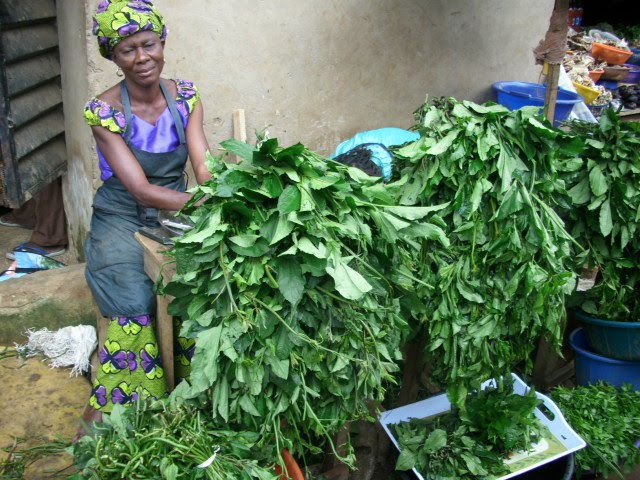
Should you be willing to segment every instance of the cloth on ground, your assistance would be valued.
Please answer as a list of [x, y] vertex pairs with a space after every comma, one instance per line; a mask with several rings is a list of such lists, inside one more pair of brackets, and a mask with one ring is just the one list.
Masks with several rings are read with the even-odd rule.
[[8, 269], [0, 274], [0, 282], [21, 277], [28, 274], [38, 271], [59, 268], [65, 266], [65, 264], [49, 257], [29, 252], [23, 252], [15, 251], [15, 260]]

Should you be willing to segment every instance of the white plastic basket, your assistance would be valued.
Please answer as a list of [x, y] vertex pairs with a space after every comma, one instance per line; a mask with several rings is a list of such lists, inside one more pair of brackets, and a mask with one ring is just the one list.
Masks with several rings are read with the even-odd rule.
[[[498, 478], [497, 480], [507, 480], [568, 455], [585, 447], [586, 443], [566, 422], [560, 410], [550, 398], [536, 391], [537, 397], [542, 400], [544, 407], [554, 416], [550, 419], [540, 408], [536, 408], [534, 414], [549, 430], [553, 436], [566, 450], [547, 456], [540, 455], [547, 447], [545, 440], [535, 447], [532, 451], [519, 453], [515, 456], [517, 460], [539, 454], [540, 460], [530, 464], [525, 467]], [[379, 420], [386, 433], [400, 452], [400, 447], [389, 426], [415, 418], [423, 418], [435, 416], [450, 411], [451, 405], [446, 394], [440, 394], [418, 402], [381, 413]], [[515, 394], [524, 395], [531, 389], [518, 376], [512, 373], [514, 381], [513, 389]], [[482, 389], [496, 385], [495, 378], [481, 384]], [[414, 467], [413, 471], [420, 480], [426, 480]], [[513, 458], [506, 463], [513, 463]]]

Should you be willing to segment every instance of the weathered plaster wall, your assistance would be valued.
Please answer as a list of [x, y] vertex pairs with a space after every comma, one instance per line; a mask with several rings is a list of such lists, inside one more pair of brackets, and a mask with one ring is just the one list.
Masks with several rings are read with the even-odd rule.
[[[413, 112], [428, 95], [483, 101], [492, 98], [491, 83], [500, 80], [538, 81], [540, 68], [534, 64], [532, 51], [546, 32], [554, 0], [487, 0], [471, 2], [466, 0], [301, 0], [233, 0], [190, 0], [186, 2], [156, 0], [156, 4], [166, 18], [169, 30], [165, 51], [167, 76], [194, 80], [201, 90], [205, 108], [205, 130], [213, 150], [220, 141], [232, 137], [232, 112], [240, 107], [246, 111], [248, 139], [253, 142], [255, 132], [267, 127], [271, 136], [278, 137], [283, 145], [300, 141], [321, 153], [331, 153], [337, 144], [357, 131], [391, 125], [410, 127]], [[69, 184], [79, 183], [69, 215], [71, 226], [78, 232], [86, 230], [90, 187], [97, 187], [97, 162], [87, 153], [88, 128], [81, 125], [80, 113], [85, 100], [118, 81], [115, 66], [99, 56], [97, 46], [90, 33], [91, 17], [98, 0], [85, 0], [85, 33], [73, 32], [72, 55], [74, 78], [67, 86], [67, 116], [73, 116], [73, 128], [68, 128], [71, 152]], [[60, 18], [62, 25], [71, 22], [76, 30], [80, 11], [77, 1], [60, 0], [61, 15], [70, 15], [72, 19]]]
[[88, 229], [93, 194], [98, 185], [95, 179], [97, 163], [91, 133], [85, 122], [82, 114], [89, 90], [88, 81], [86, 12], [82, 1], [60, 0], [56, 2], [57, 8], [58, 30], [62, 71], [63, 98], [68, 162], [67, 173], [63, 179], [63, 193], [69, 233], [70, 253], [75, 255], [79, 260], [83, 260], [83, 245]]

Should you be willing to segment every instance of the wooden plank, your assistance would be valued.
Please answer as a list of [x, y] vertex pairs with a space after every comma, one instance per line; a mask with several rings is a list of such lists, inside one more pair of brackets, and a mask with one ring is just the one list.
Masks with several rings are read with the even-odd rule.
[[2, 0], [0, 3], [0, 23], [5, 28], [9, 25], [17, 23], [37, 21], [48, 18], [54, 18], [56, 14], [55, 0]]
[[[161, 357], [169, 391], [173, 389], [175, 385], [174, 358], [174, 348], [173, 317], [168, 314], [168, 305], [174, 297], [157, 295], [156, 329], [160, 352]], [[170, 248], [138, 233], [134, 233], [135, 237], [142, 247], [144, 252], [144, 269], [148, 276], [155, 282], [162, 272], [163, 278], [163, 283], [169, 282], [175, 273], [175, 262], [168, 263], [171, 259], [163, 254]]]
[[18, 128], [56, 106], [62, 104], [62, 91], [57, 81], [49, 83], [11, 99], [11, 119], [14, 128]]
[[44, 50], [49, 50], [58, 46], [58, 40], [57, 31], [55, 25], [38, 25], [26, 26], [19, 28], [2, 32], [2, 42], [4, 58], [7, 63], [15, 62], [17, 60], [24, 57], [32, 56]]
[[46, 143], [64, 132], [64, 118], [62, 108], [51, 112], [27, 124], [21, 128], [15, 130], [14, 134], [15, 150], [16, 156], [19, 160]]
[[29, 155], [21, 159], [18, 163], [18, 179], [20, 177], [21, 187], [25, 198], [21, 201], [25, 201], [36, 193], [43, 187], [61, 175], [66, 168], [66, 146], [62, 135]]
[[[237, 109], [233, 111], [233, 125], [234, 139], [244, 142], [246, 142], [247, 135], [246, 134], [246, 128], [245, 113], [244, 109]], [[238, 156], [234, 156], [235, 160], [235, 163], [239, 163], [242, 159]]]
[[51, 52], [17, 63], [7, 65], [6, 70], [7, 89], [10, 98], [20, 93], [51, 80], [55, 79], [60, 76], [61, 70], [58, 53], [56, 52]]
[[549, 121], [553, 123], [555, 114], [558, 92], [558, 88], [560, 65], [552, 64], [547, 64], [544, 66], [548, 67], [548, 71], [546, 83], [544, 114]]

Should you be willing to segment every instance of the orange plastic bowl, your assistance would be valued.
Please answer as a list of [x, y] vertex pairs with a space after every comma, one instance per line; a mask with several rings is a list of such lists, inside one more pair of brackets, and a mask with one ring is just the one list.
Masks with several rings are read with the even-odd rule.
[[589, 71], [589, 75], [593, 82], [597, 82], [603, 74], [604, 73], [604, 69], [598, 69], [600, 70], [595, 70]]
[[625, 63], [630, 58], [633, 53], [631, 51], [596, 42], [592, 43], [591, 55], [596, 59], [605, 61], [610, 65], [620, 65]]

